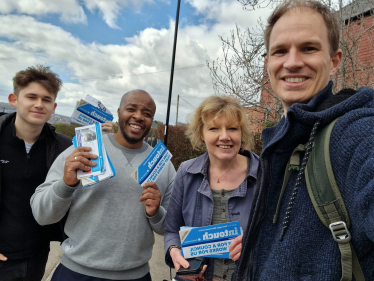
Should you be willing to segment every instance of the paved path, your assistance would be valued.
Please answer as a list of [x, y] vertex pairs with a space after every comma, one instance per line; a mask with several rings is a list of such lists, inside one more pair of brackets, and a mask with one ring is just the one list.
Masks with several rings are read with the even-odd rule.
[[[152, 257], [150, 261], [151, 275], [153, 281], [157, 281], [170, 280], [170, 274], [169, 267], [166, 266], [164, 260], [163, 237], [159, 235], [155, 234], [155, 244], [154, 244]], [[60, 245], [60, 243], [56, 242], [51, 242], [51, 249], [44, 277], [43, 277], [42, 281], [50, 281], [53, 274], [54, 270], [57, 266], [62, 255], [62, 251]], [[173, 268], [172, 273], [174, 277], [175, 273]]]

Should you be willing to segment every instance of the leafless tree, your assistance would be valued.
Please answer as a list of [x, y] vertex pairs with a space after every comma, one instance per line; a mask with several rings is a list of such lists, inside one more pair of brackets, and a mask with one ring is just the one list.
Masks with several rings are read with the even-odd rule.
[[[266, 52], [263, 37], [263, 25], [260, 21], [255, 28], [251, 29], [247, 28], [243, 33], [237, 25], [236, 29], [231, 31], [231, 36], [227, 38], [220, 37], [222, 44], [222, 50], [223, 56], [208, 64], [209, 67], [214, 89], [216, 93], [224, 93], [232, 95], [236, 97], [248, 108], [252, 111], [250, 115], [250, 120], [254, 124], [262, 124], [266, 119], [279, 121], [280, 117], [279, 113], [282, 109], [279, 102], [271, 88], [269, 83], [269, 79], [264, 64], [264, 56]], [[263, 90], [267, 91], [272, 98], [266, 101], [261, 100], [261, 94]]]
[[[250, 117], [252, 123], [262, 125], [264, 121], [278, 122], [283, 114], [283, 107], [271, 88], [265, 67], [263, 57], [266, 52], [263, 39], [264, 24], [260, 21], [256, 27], [251, 29], [248, 28], [242, 32], [237, 26], [229, 38], [220, 37], [222, 44], [222, 56], [208, 64], [214, 88], [216, 93], [224, 93], [236, 96], [253, 112]], [[341, 37], [340, 46], [343, 52], [341, 65], [339, 70], [333, 78], [334, 84], [334, 93], [344, 88], [352, 88], [356, 89], [361, 86], [374, 86], [374, 45], [374, 19], [373, 14], [374, 0], [358, 0], [350, 2], [344, 2], [340, 0], [320, 0], [335, 11], [340, 20]], [[254, 10], [279, 4], [283, 0], [238, 0], [246, 10]], [[267, 92], [266, 98], [260, 96], [262, 92]]]

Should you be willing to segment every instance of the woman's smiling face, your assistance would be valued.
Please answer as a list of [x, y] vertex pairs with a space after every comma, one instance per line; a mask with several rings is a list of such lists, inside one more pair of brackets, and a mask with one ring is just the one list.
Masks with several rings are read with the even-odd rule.
[[216, 160], [223, 161], [232, 160], [238, 153], [240, 149], [241, 145], [241, 137], [242, 135], [240, 126], [238, 121], [236, 120], [229, 122], [226, 118], [222, 116], [217, 118], [214, 116], [209, 116], [204, 124], [203, 129], [202, 139], [205, 143], [211, 161], [214, 157]]

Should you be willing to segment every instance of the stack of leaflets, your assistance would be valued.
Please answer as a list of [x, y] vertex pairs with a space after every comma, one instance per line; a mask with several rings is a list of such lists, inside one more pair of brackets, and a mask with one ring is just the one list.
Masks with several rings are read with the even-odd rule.
[[76, 135], [73, 139], [74, 147], [92, 147], [90, 153], [97, 155], [97, 159], [90, 159], [97, 164], [88, 171], [78, 170], [77, 178], [81, 180], [83, 186], [89, 186], [101, 181], [108, 179], [115, 176], [116, 171], [108, 155], [104, 145], [102, 141], [102, 137], [101, 124], [96, 122], [95, 124], [77, 128], [75, 127]]
[[91, 125], [98, 122], [103, 123], [107, 121], [113, 121], [113, 114], [98, 100], [89, 95], [87, 95], [84, 100], [77, 101], [76, 106], [70, 119], [70, 122], [80, 125]]
[[159, 175], [166, 165], [169, 160], [171, 159], [172, 155], [163, 143], [160, 140], [147, 157], [142, 163], [130, 176], [142, 186], [148, 182], [155, 182]]
[[181, 227], [179, 233], [181, 242], [182, 254], [185, 258], [202, 257], [229, 259], [229, 247], [233, 239], [242, 234], [242, 229], [240, 226], [238, 221], [219, 224], [201, 227]]

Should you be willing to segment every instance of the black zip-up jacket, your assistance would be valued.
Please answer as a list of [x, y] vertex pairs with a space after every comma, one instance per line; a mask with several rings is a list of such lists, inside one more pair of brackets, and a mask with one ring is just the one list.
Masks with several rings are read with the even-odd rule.
[[[39, 160], [37, 155], [32, 162], [34, 166], [33, 169], [38, 169], [45, 170], [45, 176], [39, 173], [35, 173], [35, 176], [30, 178], [30, 182], [25, 183], [25, 186], [33, 184], [37, 177], [41, 177], [44, 180], [50, 167], [59, 154], [72, 145], [71, 139], [64, 135], [55, 132], [55, 128], [51, 124], [46, 123], [43, 128], [42, 135], [30, 152], [35, 151], [31, 154], [36, 154], [43, 158]], [[45, 243], [48, 247], [49, 241], [63, 241], [66, 237], [63, 231], [64, 227], [65, 218], [57, 223], [43, 227], [44, 245]], [[5, 249], [0, 249], [0, 253], [1, 253], [12, 259], [27, 258], [33, 255], [32, 251], [25, 249], [25, 251], [17, 251], [17, 253], [13, 253], [10, 249], [15, 248], [10, 245], [7, 248], [6, 242], [2, 244]], [[16, 112], [11, 114], [7, 114], [0, 117], [0, 138], [4, 138], [4, 128], [10, 128], [6, 126], [15, 121]], [[6, 163], [0, 163], [0, 206], [5, 206], [5, 202], [2, 202], [5, 190], [2, 190], [2, 181], [7, 175], [8, 179], [10, 174], [6, 175], [2, 174], [1, 168]], [[4, 215], [10, 220], [7, 220], [7, 225], [12, 227], [12, 222], [17, 223], [15, 218], [11, 215], [21, 212], [16, 210], [17, 206], [15, 203], [14, 208], [14, 212], [10, 211]], [[26, 231], [29, 233], [21, 233], [26, 242], [28, 239], [31, 243], [37, 234]], [[33, 188], [36, 189], [37, 185], [25, 188], [25, 192], [17, 193], [21, 196], [24, 195]], [[8, 155], [11, 149], [17, 149], [16, 146], [11, 145], [11, 147], [0, 147], [0, 151], [3, 149], [8, 149]], [[25, 214], [22, 218], [32, 217], [32, 214]], [[9, 209], [11, 202], [6, 202]], [[5, 210], [0, 208], [0, 212], [5, 212]], [[7, 129], [7, 138], [9, 133], [9, 129]], [[20, 233], [17, 233], [17, 237], [19, 237]], [[11, 242], [11, 236], [9, 243], [15, 243]], [[18, 245], [19, 248], [24, 246]], [[13, 174], [17, 174], [16, 170]], [[9, 254], [7, 250], [11, 251]], [[40, 163], [40, 165], [34, 163]]]

